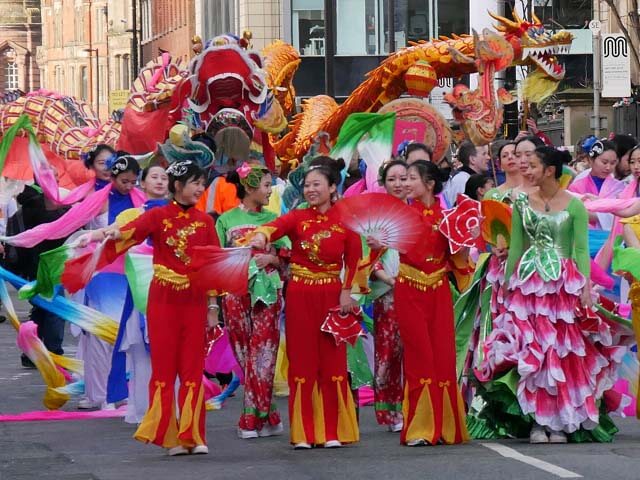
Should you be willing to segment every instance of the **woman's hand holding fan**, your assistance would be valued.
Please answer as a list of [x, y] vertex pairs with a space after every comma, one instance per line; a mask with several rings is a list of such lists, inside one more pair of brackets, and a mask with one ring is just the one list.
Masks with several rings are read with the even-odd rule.
[[402, 253], [406, 253], [410, 249], [419, 243], [422, 231], [419, 227], [422, 223], [419, 213], [400, 200], [385, 193], [367, 193], [343, 199], [338, 202], [334, 208], [337, 209], [340, 220], [347, 228], [364, 237], [371, 243], [395, 249]]

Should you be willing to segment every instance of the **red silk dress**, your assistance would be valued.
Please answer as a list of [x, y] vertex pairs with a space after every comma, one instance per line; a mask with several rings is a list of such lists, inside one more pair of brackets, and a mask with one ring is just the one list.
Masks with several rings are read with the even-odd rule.
[[[304, 443], [320, 445], [333, 440], [348, 443], [359, 441], [359, 433], [354, 402], [348, 380], [345, 342], [337, 346], [332, 335], [319, 330], [330, 309], [339, 305], [341, 289], [351, 289], [362, 253], [360, 237], [342, 226], [331, 208], [323, 214], [313, 208], [295, 210], [255, 230], [265, 234], [270, 242], [287, 235], [292, 242], [290, 279], [286, 290], [285, 303], [287, 351], [289, 362], [288, 380], [290, 389], [289, 404], [291, 444]], [[345, 271], [343, 281], [339, 278], [344, 265]]]
[[[194, 246], [219, 245], [212, 217], [192, 207], [185, 209], [172, 201], [168, 205], [149, 210], [121, 228], [122, 239], [107, 246], [110, 256], [122, 254], [125, 250], [150, 238], [153, 245], [153, 276], [150, 287], [147, 311], [152, 371], [149, 387], [150, 402], [149, 408], [134, 436], [137, 440], [169, 448], [181, 445], [187, 448], [206, 444], [205, 431], [205, 408], [201, 381], [203, 372], [207, 307], [207, 301], [203, 290], [199, 294], [191, 287], [188, 276], [191, 262], [191, 250]], [[180, 380], [178, 399], [179, 412], [176, 412], [175, 389], [176, 375]]]
[[422, 439], [434, 445], [441, 441], [446, 444], [461, 443], [468, 440], [465, 410], [457, 383], [454, 320], [454, 312], [447, 272], [456, 269], [454, 258], [450, 255], [448, 241], [437, 229], [443, 216], [441, 207], [437, 202], [429, 208], [417, 200], [410, 205], [421, 213], [424, 231], [422, 244], [406, 254], [400, 254], [400, 268], [394, 289], [394, 303], [404, 350], [404, 371], [405, 381], [403, 407], [404, 426], [401, 435], [401, 443]]

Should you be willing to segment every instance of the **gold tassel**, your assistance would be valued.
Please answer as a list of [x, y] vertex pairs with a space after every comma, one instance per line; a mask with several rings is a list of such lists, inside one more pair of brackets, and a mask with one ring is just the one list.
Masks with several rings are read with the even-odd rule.
[[[432, 378], [422, 379], [419, 381], [423, 388], [416, 405], [415, 411], [407, 429], [406, 441], [420, 439], [424, 439], [432, 444], [435, 440], [435, 425], [433, 407], [429, 387], [432, 382]], [[408, 386], [405, 390], [405, 401], [408, 411], [409, 395]]]
[[156, 390], [155, 390], [151, 405], [149, 409], [144, 416], [142, 421], [138, 428], [134, 434], [134, 438], [139, 441], [146, 443], [153, 442], [157, 436], [157, 432], [162, 416], [162, 411], [161, 390], [166, 386], [165, 382], [155, 381]]
[[297, 383], [295, 395], [293, 413], [290, 426], [291, 434], [291, 443], [295, 444], [300, 443], [308, 443], [305, 432], [302, 414], [302, 385], [306, 382], [306, 378], [295, 377], [294, 381]]

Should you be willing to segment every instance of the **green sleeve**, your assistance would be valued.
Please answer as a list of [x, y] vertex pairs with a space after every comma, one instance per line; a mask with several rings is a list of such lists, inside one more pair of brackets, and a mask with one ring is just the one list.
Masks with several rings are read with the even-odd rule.
[[215, 224], [216, 231], [221, 245], [223, 247], [227, 247], [227, 234], [226, 236], [227, 230], [226, 219], [225, 215], [221, 215], [217, 220]]
[[516, 264], [521, 257], [524, 251], [524, 229], [519, 209], [517, 205], [513, 205], [513, 209], [512, 218], [511, 235], [510, 239], [509, 250], [505, 272], [505, 279], [509, 279], [513, 274]]
[[591, 266], [589, 253], [588, 226], [589, 219], [587, 210], [577, 198], [572, 198], [568, 210], [573, 221], [573, 233], [574, 237], [573, 254], [573, 258], [576, 263], [579, 270], [586, 278], [590, 278], [590, 266]]

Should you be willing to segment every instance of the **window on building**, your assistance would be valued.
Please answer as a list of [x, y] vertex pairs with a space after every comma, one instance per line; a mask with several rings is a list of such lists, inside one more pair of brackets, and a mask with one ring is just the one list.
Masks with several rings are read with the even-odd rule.
[[405, 47], [409, 41], [427, 40], [443, 35], [449, 35], [453, 33], [463, 33], [469, 31], [469, 9], [467, 0], [407, 0], [404, 7], [396, 7], [395, 18], [396, 48]]
[[104, 41], [104, 24], [105, 20], [103, 7], [95, 9], [94, 19], [93, 20], [96, 25], [96, 40], [99, 42]]
[[54, 28], [54, 46], [60, 48], [58, 47], [62, 47], [62, 18], [61, 11], [57, 10], [55, 13]]
[[68, 88], [69, 94], [72, 96], [76, 96], [76, 81], [77, 81], [76, 77], [75, 66], [71, 66], [70, 69], [70, 80]]
[[235, 7], [236, 3], [235, 0], [220, 0], [216, 2], [205, 2], [203, 5], [203, 28], [202, 35], [203, 39], [209, 39], [219, 35], [231, 32], [235, 32], [235, 18], [236, 14]]
[[122, 61], [123, 65], [122, 66], [122, 89], [130, 89], [130, 76], [131, 70], [130, 55], [122, 55]]
[[18, 74], [18, 68], [17, 64], [14, 59], [9, 59], [6, 64], [5, 84], [6, 90], [13, 90], [19, 88]]
[[121, 81], [121, 55], [116, 55], [115, 58], [115, 69], [114, 76], [115, 84], [114, 86], [116, 90], [118, 90], [122, 88]]
[[293, 0], [291, 13], [292, 15], [292, 37], [294, 47], [303, 55], [324, 55], [324, 4], [323, 0]]
[[151, 0], [141, 0], [141, 37], [143, 42], [149, 41], [151, 38], [152, 27], [151, 4]]
[[[385, 40], [386, 32], [385, 24], [386, 0], [336, 0], [336, 54], [341, 55], [381, 55], [388, 52], [388, 44]], [[311, 49], [317, 54], [316, 44], [320, 42], [324, 48], [324, 38], [319, 41], [316, 34], [310, 35]], [[315, 30], [324, 34], [324, 28]]]
[[88, 87], [88, 80], [87, 67], [83, 65], [80, 69], [80, 98], [83, 100], [88, 101], [89, 94]]
[[99, 84], [98, 88], [99, 102], [101, 103], [105, 101], [105, 93], [107, 89], [106, 80], [106, 69], [105, 65], [100, 65], [99, 68], [99, 76], [98, 74]]
[[587, 26], [592, 17], [592, 2], [585, 0], [534, 0], [534, 11], [546, 27], [557, 29], [563, 28], [568, 29], [581, 29]]

